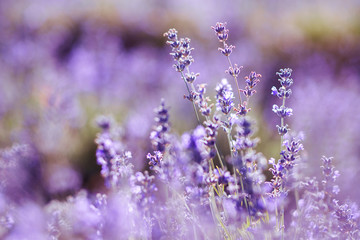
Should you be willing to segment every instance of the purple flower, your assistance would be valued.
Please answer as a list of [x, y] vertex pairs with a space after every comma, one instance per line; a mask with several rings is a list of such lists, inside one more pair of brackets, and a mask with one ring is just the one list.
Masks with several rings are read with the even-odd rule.
[[210, 120], [205, 121], [204, 124], [206, 126], [205, 131], [206, 134], [204, 138], [204, 142], [207, 147], [209, 147], [209, 158], [214, 158], [216, 154], [215, 145], [216, 143], [217, 131], [219, 127], [219, 125], [216, 118], [215, 117], [212, 121]]
[[278, 133], [282, 136], [288, 132], [289, 130], [288, 126], [284, 124], [284, 118], [292, 115], [293, 114], [293, 110], [292, 109], [285, 106], [286, 100], [286, 99], [290, 97], [291, 93], [291, 89], [287, 89], [293, 84], [293, 79], [290, 79], [292, 70], [290, 68], [286, 68], [284, 69], [280, 69], [280, 72], [275, 73], [280, 77], [279, 81], [281, 85], [281, 87], [277, 89], [274, 85], [271, 89], [271, 94], [276, 96], [283, 100], [281, 106], [279, 107], [278, 105], [274, 104], [272, 110], [275, 113], [281, 118], [281, 126], [277, 125]]
[[236, 47], [232, 45], [227, 45], [225, 42], [224, 47], [225, 48], [218, 48], [218, 49], [223, 55], [228, 56], [232, 53], [232, 49]]
[[222, 42], [226, 42], [226, 41], [228, 38], [228, 34], [229, 30], [227, 29], [226, 28], [226, 23], [218, 22], [217, 22], [214, 28], [213, 26], [212, 28], [215, 32], [217, 36], [219, 41]]
[[229, 73], [232, 77], [236, 77], [237, 78], [239, 76], [240, 72], [243, 67], [241, 65], [240, 67], [236, 64], [234, 64], [233, 68], [231, 65], [228, 69], [227, 71], [226, 69], [226, 73]]
[[228, 171], [224, 171], [220, 169], [215, 169], [214, 172], [213, 172], [216, 183], [226, 185], [233, 181], [233, 178], [230, 172]]
[[280, 118], [283, 118], [293, 115], [292, 109], [284, 106], [280, 106], [280, 108], [278, 105], [274, 104], [273, 107], [272, 111], [277, 114]]
[[170, 128], [168, 121], [169, 119], [169, 115], [168, 110], [165, 106], [165, 102], [164, 99], [161, 99], [161, 103], [159, 107], [158, 107], [154, 110], [156, 114], [155, 120], [156, 124], [153, 129], [155, 129], [150, 133], [150, 137], [154, 151], [158, 151], [162, 153], [164, 152], [166, 147], [168, 143], [168, 139], [167, 139]]
[[273, 179], [271, 180], [271, 184], [273, 189], [270, 195], [271, 197], [276, 198], [282, 194], [286, 194], [292, 186], [294, 181], [293, 176], [293, 168], [297, 163], [300, 157], [300, 151], [304, 149], [300, 139], [292, 137], [290, 139], [284, 140], [283, 144], [286, 148], [280, 152], [280, 158], [276, 163], [274, 158], [268, 162], [273, 166], [270, 170], [273, 175]]
[[141, 208], [149, 209], [154, 202], [155, 200], [155, 192], [159, 190], [157, 188], [156, 186], [153, 182], [155, 177], [154, 176], [150, 176], [148, 172], [146, 170], [144, 173], [140, 172], [136, 172], [135, 175], [130, 176], [130, 184], [132, 196], [133, 199], [138, 205]]
[[288, 124], [286, 124], [283, 126], [276, 125], [277, 129], [278, 129], [278, 133], [281, 135], [285, 135], [290, 129], [288, 126]]
[[164, 33], [164, 37], [165, 35], [168, 39], [168, 40], [172, 41], [177, 39], [177, 33], [178, 33], [176, 29], [172, 28], [173, 29], [169, 29], [168, 32]]
[[260, 81], [260, 79], [258, 78], [262, 77], [261, 74], [257, 74], [256, 72], [252, 71], [249, 75], [248, 77], [245, 77], [245, 81], [247, 85], [248, 88], [251, 89], [255, 87]]
[[188, 38], [182, 38], [178, 39], [177, 33], [176, 29], [171, 29], [163, 35], [169, 39], [166, 43], [172, 47], [172, 53], [170, 53], [176, 63], [174, 64], [175, 70], [179, 72], [184, 72], [185, 68], [189, 67], [194, 60], [193, 59], [191, 55], [191, 51], [194, 49], [190, 47], [190, 41], [192, 41]]
[[248, 108], [247, 107], [247, 102], [245, 101], [243, 101], [242, 104], [238, 104], [238, 106], [236, 107], [234, 107], [234, 109], [237, 114], [241, 116], [244, 116], [252, 109]]
[[334, 199], [335, 206], [335, 210], [334, 215], [338, 221], [338, 228], [341, 233], [345, 236], [346, 236], [350, 239], [355, 239], [356, 235], [358, 235], [359, 230], [357, 225], [357, 221], [354, 215], [353, 210], [348, 204], [345, 204], [339, 205], [339, 201], [335, 200]]
[[293, 84], [293, 80], [289, 77], [291, 77], [292, 69], [288, 68], [284, 68], [286, 69], [280, 69], [280, 72], [275, 73], [281, 78], [279, 79], [278, 79], [282, 87], [288, 88]]
[[191, 160], [194, 161], [199, 164], [205, 159], [208, 154], [203, 141], [206, 135], [206, 132], [204, 127], [203, 126], [199, 126], [193, 131], [192, 135], [187, 133], [182, 136], [182, 143], [184, 147], [189, 153], [191, 156]]
[[223, 33], [225, 30], [226, 32], [226, 24], [228, 23], [217, 22], [214, 28], [213, 26], [211, 27], [215, 32], [216, 34]]
[[96, 122], [98, 126], [99, 127], [104, 131], [108, 131], [111, 127], [113, 123], [114, 120], [110, 117], [106, 116], [99, 116], [96, 120]]
[[149, 154], [151, 153], [146, 154], [148, 155], [146, 156], [149, 161], [150, 168], [151, 170], [154, 166], [159, 165], [160, 167], [161, 163], [161, 162], [163, 158], [163, 156], [162, 152], [158, 151], [154, 151], [154, 155]]
[[103, 129], [103, 132], [97, 135], [95, 142], [97, 145], [97, 149], [96, 154], [97, 162], [101, 167], [101, 174], [105, 179], [105, 183], [108, 188], [112, 187], [113, 188], [120, 185], [121, 179], [129, 177], [132, 173], [132, 169], [133, 165], [129, 161], [132, 157], [132, 153], [128, 151], [124, 151], [121, 142], [115, 138], [114, 134], [113, 129], [109, 129], [105, 128], [107, 129]]
[[281, 87], [280, 86], [279, 91], [274, 85], [271, 90], [272, 90], [271, 94], [274, 95], [278, 96], [281, 99], [285, 97], [285, 98], [289, 98], [292, 93], [291, 89], [286, 89], [285, 87]]
[[222, 78], [221, 83], [218, 84], [215, 89], [217, 93], [216, 97], [217, 101], [216, 106], [217, 106], [217, 110], [221, 111], [226, 115], [230, 112], [234, 105], [233, 100], [234, 99], [231, 85], [227, 82], [227, 79], [223, 79]]
[[206, 84], [199, 84], [198, 86], [198, 90], [196, 93], [195, 99], [195, 103], [197, 104], [202, 115], [207, 117], [210, 115], [213, 104], [209, 104], [210, 100], [209, 98], [205, 96], [206, 90]]
[[323, 180], [322, 182], [324, 189], [329, 196], [333, 196], [338, 194], [339, 190], [339, 188], [335, 183], [340, 174], [338, 170], [335, 170], [335, 168], [332, 163], [333, 158], [328, 158], [324, 156], [322, 157], [323, 165], [320, 167], [322, 168]]
[[188, 83], [193, 83], [200, 74], [198, 73], [194, 74], [196, 73], [190, 72], [192, 73], [187, 73], [185, 74], [185, 78]]

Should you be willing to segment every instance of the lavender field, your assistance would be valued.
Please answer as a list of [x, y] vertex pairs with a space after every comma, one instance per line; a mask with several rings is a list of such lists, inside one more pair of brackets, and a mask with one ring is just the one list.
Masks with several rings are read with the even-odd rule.
[[233, 239], [360, 239], [360, 187], [360, 0], [338, 1], [221, 1], [91, 0], [56, 1], [34, 0], [1, 0], [0, 5], [0, 239], [12, 240], [33, 239], [39, 240], [106, 239]]

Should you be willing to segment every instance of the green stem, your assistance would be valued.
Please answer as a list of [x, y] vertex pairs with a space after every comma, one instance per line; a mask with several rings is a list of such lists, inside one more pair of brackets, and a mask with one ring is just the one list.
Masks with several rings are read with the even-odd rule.
[[219, 159], [220, 164], [222, 169], [224, 169], [224, 165], [223, 161], [221, 157], [218, 149], [216, 143], [215, 143], [214, 147], [217, 153], [217, 155]]

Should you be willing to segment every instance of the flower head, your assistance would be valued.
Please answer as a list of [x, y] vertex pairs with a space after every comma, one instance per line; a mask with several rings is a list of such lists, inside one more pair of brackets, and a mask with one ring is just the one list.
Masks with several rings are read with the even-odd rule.
[[156, 114], [155, 118], [154, 119], [156, 123], [156, 124], [153, 129], [155, 129], [150, 133], [150, 137], [152, 144], [153, 148], [155, 151], [164, 152], [167, 144], [168, 144], [168, 140], [167, 137], [170, 127], [169, 122], [168, 124], [169, 116], [168, 110], [165, 106], [165, 102], [164, 99], [161, 99], [161, 103], [159, 107], [158, 107], [154, 110]]
[[226, 41], [228, 38], [228, 34], [229, 30], [226, 27], [226, 23], [218, 22], [217, 22], [215, 26], [212, 27], [212, 28], [215, 32], [217, 36], [219, 41], [222, 42], [226, 42]]
[[216, 102], [217, 110], [221, 111], [225, 114], [231, 113], [230, 112], [234, 105], [233, 100], [234, 99], [231, 85], [228, 83], [227, 79], [222, 79], [221, 83], [218, 84], [215, 89], [217, 93], [216, 97], [217, 103]]

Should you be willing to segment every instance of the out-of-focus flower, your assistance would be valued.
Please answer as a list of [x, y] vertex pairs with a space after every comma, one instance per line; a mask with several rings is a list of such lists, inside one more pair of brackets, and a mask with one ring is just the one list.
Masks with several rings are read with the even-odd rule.
[[133, 171], [133, 165], [129, 161], [132, 157], [131, 152], [123, 150], [122, 145], [120, 141], [113, 138], [111, 130], [109, 124], [111, 120], [104, 120], [102, 116], [100, 123], [100, 127], [104, 130], [97, 137], [95, 141], [98, 147], [96, 152], [97, 162], [101, 167], [101, 173], [105, 180], [105, 184], [109, 187], [115, 187], [120, 185], [122, 178], [126, 178], [125, 179], [131, 175]]

